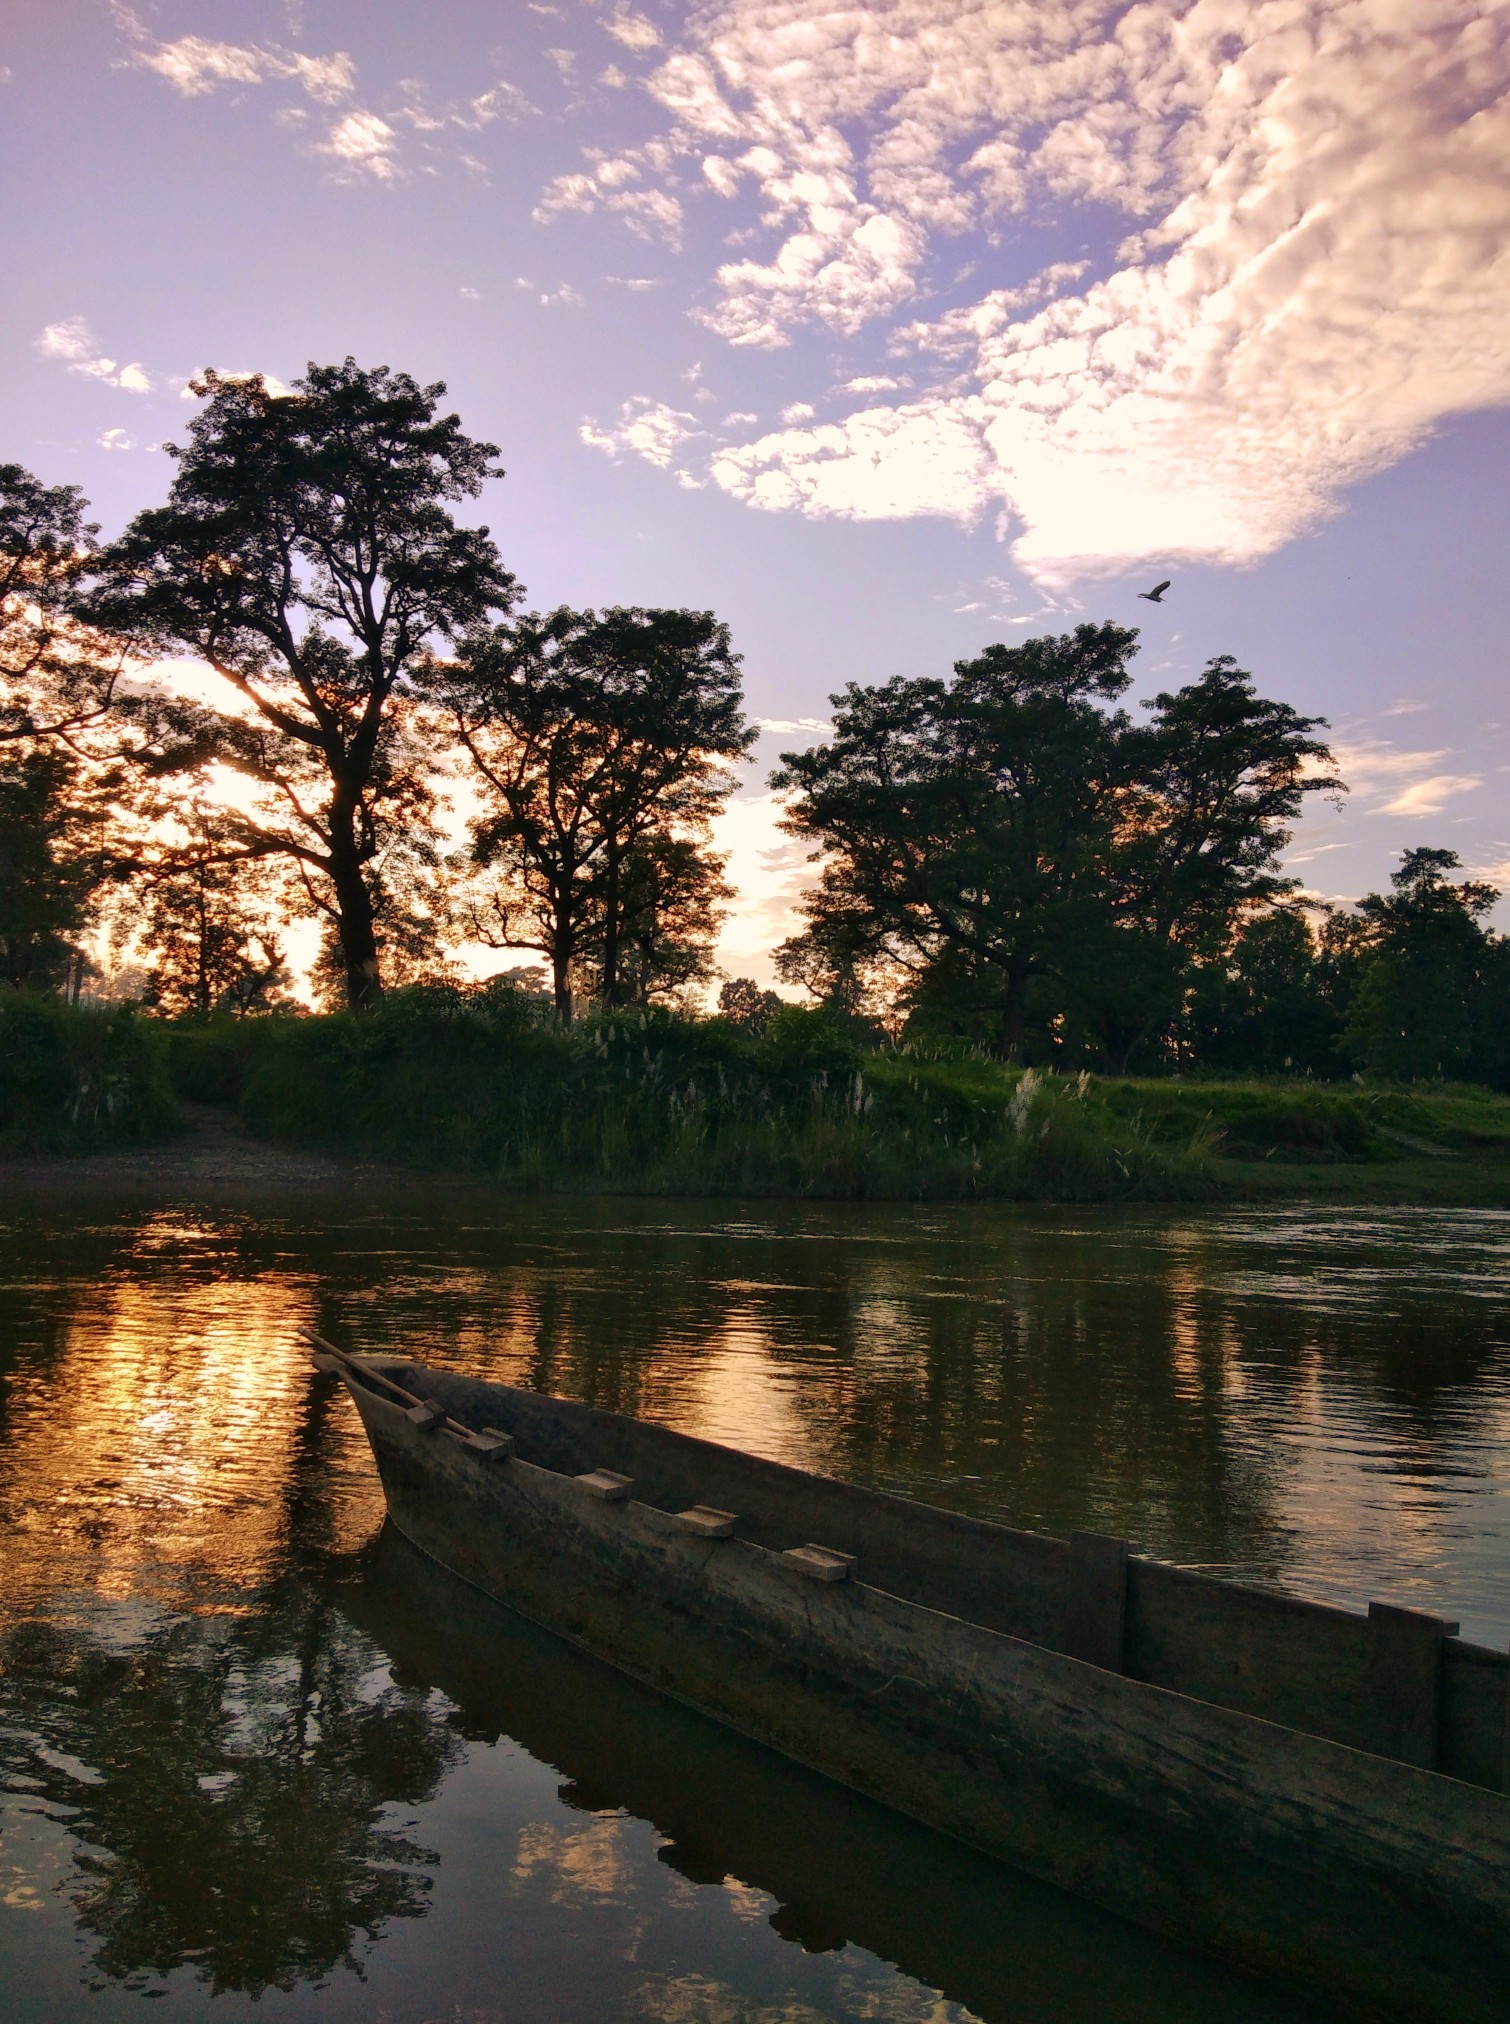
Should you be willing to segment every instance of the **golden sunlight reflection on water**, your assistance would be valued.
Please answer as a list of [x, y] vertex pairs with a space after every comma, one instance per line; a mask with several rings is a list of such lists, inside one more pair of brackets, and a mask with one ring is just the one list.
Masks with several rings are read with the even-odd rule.
[[1357, 1605], [1376, 1595], [1438, 1608], [1492, 1642], [1510, 1635], [1510, 1217], [1046, 1214], [846, 1207], [488, 1201], [414, 1185], [405, 1202], [212, 1210], [0, 1208], [0, 1973], [9, 2024], [49, 2024], [85, 2001], [100, 2024], [134, 2016], [150, 1991], [164, 2020], [287, 2018], [319, 2024], [588, 2023], [606, 2016], [735, 2024], [1057, 2024], [1080, 2014], [1119, 2024], [1288, 2024], [1296, 2009], [875, 1810], [636, 1689], [380, 1542], [381, 1495], [350, 1403], [310, 1367], [299, 1328], [579, 1398], [804, 1466], [1031, 1527], [1120, 1531], [1143, 1549]]

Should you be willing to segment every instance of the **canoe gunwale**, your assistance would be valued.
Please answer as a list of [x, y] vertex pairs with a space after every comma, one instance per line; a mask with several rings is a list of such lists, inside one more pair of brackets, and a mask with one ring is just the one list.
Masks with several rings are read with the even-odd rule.
[[[1344, 2014], [1481, 2020], [1497, 2013], [1484, 1991], [1510, 1988], [1510, 1807], [1491, 1790], [1125, 1675], [897, 1593], [868, 1578], [864, 1554], [846, 1580], [819, 1583], [782, 1564], [780, 1550], [738, 1531], [721, 1539], [690, 1533], [635, 1485], [611, 1503], [586, 1493], [568, 1472], [529, 1459], [527, 1438], [502, 1462], [470, 1452], [465, 1437], [421, 1428], [361, 1367], [342, 1370], [377, 1456], [394, 1527], [422, 1552], [483, 1592], [655, 1689], [917, 1820], [1254, 1974], [1330, 1990]], [[548, 1411], [554, 1402], [488, 1385], [490, 1423], [507, 1427], [514, 1398]], [[442, 1376], [395, 1358], [381, 1374], [402, 1370], [416, 1388]], [[1452, 1935], [1451, 1996], [1444, 1994], [1440, 1938]], [[1354, 1936], [1361, 1924], [1375, 1928], [1364, 1950]]]

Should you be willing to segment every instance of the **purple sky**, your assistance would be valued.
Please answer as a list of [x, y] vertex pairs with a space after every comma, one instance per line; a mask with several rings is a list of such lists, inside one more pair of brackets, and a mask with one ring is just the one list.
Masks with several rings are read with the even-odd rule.
[[[775, 726], [724, 833], [745, 898], [726, 936], [725, 965], [763, 976], [801, 868], [772, 832], [764, 764], [824, 719], [827, 692], [848, 680], [937, 671], [988, 643], [1104, 616], [1143, 625], [1136, 697], [1232, 652], [1270, 692], [1331, 719], [1353, 799], [1308, 819], [1293, 866], [1318, 894], [1349, 898], [1384, 881], [1402, 847], [1438, 843], [1510, 886], [1510, 416], [1510, 8], [1496, 0], [1060, 0], [728, 0], [722, 5], [343, 0], [47, 0], [0, 21], [6, 247], [0, 457], [84, 486], [108, 532], [164, 493], [188, 375], [206, 364], [292, 378], [307, 361], [346, 355], [445, 380], [467, 427], [500, 443], [509, 474], [481, 509], [535, 603], [685, 603], [717, 610], [744, 651], [751, 709]], [[1166, 573], [1175, 587], [1161, 610], [1133, 593]]]

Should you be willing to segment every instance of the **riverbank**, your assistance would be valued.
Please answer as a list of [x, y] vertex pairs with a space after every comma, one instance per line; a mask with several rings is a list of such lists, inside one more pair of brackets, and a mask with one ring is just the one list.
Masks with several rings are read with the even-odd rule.
[[[379, 1161], [259, 1139], [231, 1112], [193, 1103], [181, 1105], [182, 1131], [157, 1143], [83, 1153], [45, 1153], [0, 1160], [0, 1192], [64, 1200], [103, 1195], [222, 1203], [288, 1193], [304, 1196], [417, 1197], [443, 1188], [499, 1193], [500, 1181], [480, 1174]], [[1396, 1160], [1325, 1160], [1212, 1157], [1205, 1199], [1214, 1204], [1313, 1202], [1330, 1206], [1510, 1208], [1510, 1148], [1464, 1146], [1423, 1153], [1400, 1148]], [[555, 1188], [535, 1182], [528, 1192], [585, 1195], [665, 1195], [682, 1191], [630, 1182], [563, 1176]]]
[[301, 1188], [380, 1180], [413, 1187], [417, 1172], [510, 1193], [1065, 1204], [1295, 1200], [1510, 1207], [1510, 1098], [1475, 1086], [1327, 1084], [1298, 1079], [1123, 1078], [1016, 1069], [977, 1054], [865, 1048], [826, 1015], [786, 1007], [763, 1032], [653, 1011], [594, 1018], [563, 1034], [520, 997], [426, 989], [396, 993], [373, 1013], [172, 1023], [121, 1013], [13, 1004], [11, 1046], [0, 1076], [0, 1178], [52, 1189], [110, 1184], [194, 1192], [263, 1183]]

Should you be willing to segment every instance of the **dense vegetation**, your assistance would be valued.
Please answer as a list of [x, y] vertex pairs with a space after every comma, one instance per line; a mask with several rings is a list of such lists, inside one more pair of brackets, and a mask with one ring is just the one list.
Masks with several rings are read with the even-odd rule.
[[54, 995], [0, 989], [0, 1151], [11, 1154], [41, 1151], [78, 1151], [163, 1137], [176, 1126], [176, 1110], [168, 1075], [166, 1034], [159, 1023], [139, 1018], [126, 1008], [71, 1007]]
[[1510, 1198], [1510, 1100], [1456, 1084], [1417, 1089], [1285, 1080], [1124, 1079], [1015, 1069], [969, 1048], [866, 1048], [827, 1011], [783, 1007], [765, 1018], [688, 1019], [657, 1009], [596, 1015], [564, 1031], [551, 1020], [548, 1002], [498, 983], [465, 993], [452, 987], [407, 987], [370, 1014], [184, 1023], [169, 1029], [175, 1082], [186, 1097], [238, 1107], [255, 1132], [284, 1141], [496, 1178], [513, 1187], [852, 1198], [1083, 1201], [1201, 1199], [1303, 1183], [1324, 1192]]
[[[1388, 890], [1339, 908], [1308, 903], [1281, 863], [1306, 798], [1342, 794], [1321, 722], [1268, 697], [1228, 656], [1129, 710], [1136, 634], [1111, 622], [985, 650], [948, 676], [853, 683], [834, 696], [833, 736], [784, 758], [773, 780], [816, 864], [799, 931], [776, 954], [805, 1011], [738, 977], [703, 1014], [727, 884], [709, 830], [752, 743], [729, 631], [712, 613], [639, 608], [519, 613], [522, 592], [487, 532], [453, 512], [500, 472], [430, 386], [346, 360], [282, 389], [208, 372], [167, 499], [102, 547], [76, 490], [0, 465], [0, 953], [7, 1144], [87, 1144], [166, 1129], [165, 1046], [181, 1091], [239, 1104], [255, 1129], [502, 1176], [515, 1183], [1080, 1199], [1199, 1193], [1218, 1185], [1224, 1158], [1388, 1165], [1415, 1138], [1425, 1084], [1510, 1089], [1510, 946], [1486, 925], [1497, 894], [1440, 848], [1407, 850]], [[225, 708], [156, 685], [143, 671], [163, 656], [189, 655], [222, 677]], [[315, 1017], [296, 999], [285, 945], [297, 920], [320, 924]], [[538, 967], [474, 990], [456, 958], [463, 943], [524, 952]], [[472, 814], [463, 839], [444, 804], [459, 791]], [[91, 993], [140, 1012], [88, 1011]]]

